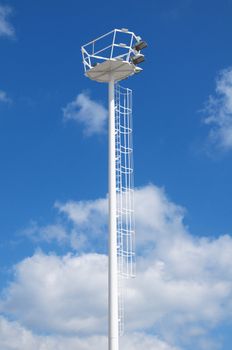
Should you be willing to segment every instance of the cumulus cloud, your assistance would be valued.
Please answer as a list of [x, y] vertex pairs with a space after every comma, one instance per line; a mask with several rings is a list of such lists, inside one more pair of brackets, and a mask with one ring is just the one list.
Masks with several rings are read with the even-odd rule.
[[43, 240], [49, 243], [55, 240], [60, 244], [62, 244], [66, 242], [67, 236], [66, 228], [60, 224], [55, 224], [43, 226], [39, 226], [37, 222], [32, 221], [29, 227], [21, 231], [21, 233], [36, 241], [40, 241]]
[[106, 327], [107, 273], [106, 274], [107, 260], [106, 256], [95, 254], [84, 255], [79, 257], [70, 255], [59, 257], [55, 255], [46, 255], [38, 253], [32, 257], [25, 259], [15, 267], [15, 279], [8, 288], [1, 304], [1, 309], [9, 315], [16, 317], [26, 326], [31, 328], [39, 332], [46, 332], [62, 334], [77, 334], [81, 335], [100, 334], [104, 334]]
[[100, 199], [85, 201], [69, 201], [65, 203], [62, 203], [58, 201], [54, 205], [57, 210], [57, 222], [50, 224], [44, 226], [35, 221], [33, 221], [25, 228], [20, 231], [20, 235], [25, 236], [36, 243], [43, 242], [50, 244], [56, 244], [64, 246], [69, 249], [71, 248], [78, 251], [85, 251], [92, 248], [93, 242], [98, 243], [101, 241], [101, 247], [106, 248], [106, 240], [104, 239], [107, 231], [107, 223], [108, 203], [107, 198], [100, 198]]
[[[160, 239], [164, 240], [170, 239], [169, 232], [174, 231], [176, 236], [182, 235], [188, 230], [183, 224], [185, 210], [184, 208], [173, 203], [167, 198], [164, 189], [151, 185], [149, 185], [144, 187], [135, 189], [134, 198], [135, 201], [136, 223], [137, 232], [142, 232], [138, 234], [136, 239], [138, 250], [142, 252], [146, 249], [153, 247]], [[97, 236], [100, 241], [104, 237], [107, 231], [108, 209], [108, 199], [106, 197], [94, 200], [84, 201], [69, 201], [65, 203], [56, 202], [55, 206], [58, 210], [60, 214], [64, 215], [74, 226], [76, 231], [83, 234], [83, 235], [90, 240], [95, 239]]]
[[[106, 248], [106, 242], [105, 238], [107, 230], [107, 223], [108, 203], [107, 198], [100, 198], [95, 200], [83, 201], [73, 202], [75, 201], [69, 201], [65, 203], [56, 202], [55, 205], [60, 215], [66, 219], [71, 223], [72, 227], [71, 242], [73, 247], [77, 249], [92, 249], [92, 245], [94, 244], [95, 248], [101, 246], [102, 250]], [[79, 241], [82, 245], [78, 244]]]
[[[151, 185], [135, 190], [136, 231], [137, 251], [137, 278], [128, 289], [128, 299], [127, 303], [128, 313], [128, 326], [131, 331], [143, 329], [152, 329], [165, 337], [182, 338], [183, 333], [187, 339], [198, 339], [202, 343], [210, 340], [206, 337], [207, 332], [221, 322], [230, 319], [232, 310], [230, 300], [232, 293], [232, 274], [227, 271], [232, 271], [232, 264], [230, 258], [232, 251], [232, 240], [230, 236], [225, 235], [215, 239], [192, 236], [184, 223], [184, 217], [186, 210], [182, 207], [172, 202], [167, 196], [164, 189]], [[59, 206], [65, 210], [66, 215], [77, 223], [85, 222], [86, 232], [94, 230], [94, 211], [98, 212], [98, 223], [96, 227], [99, 232], [106, 218], [106, 199], [101, 199], [104, 210], [99, 205], [99, 200], [85, 203]]]
[[[70, 220], [72, 220], [76, 225], [80, 226], [91, 225], [92, 222], [96, 228], [104, 223], [106, 223], [107, 219], [108, 206], [106, 197], [94, 200], [74, 202], [76, 201], [70, 201], [63, 204], [57, 201], [54, 206], [62, 213], [66, 214]], [[92, 228], [94, 227], [90, 227], [90, 229]]]
[[72, 120], [76, 121], [83, 126], [84, 134], [87, 136], [91, 136], [95, 134], [101, 134], [105, 132], [106, 122], [108, 113], [105, 107], [99, 102], [94, 101], [90, 98], [88, 94], [81, 92], [75, 99], [75, 100], [67, 104], [67, 106], [63, 110], [64, 121]]
[[58, 223], [50, 224], [43, 226], [39, 225], [36, 221], [32, 221], [27, 228], [21, 230], [20, 233], [21, 236], [25, 236], [35, 242], [35, 243], [44, 242], [48, 244], [52, 244], [54, 243], [60, 246], [71, 248], [75, 250], [79, 250], [86, 245], [86, 237], [84, 234], [77, 232], [76, 227], [68, 227], [64, 223], [60, 222]]
[[[0, 328], [1, 332], [0, 341], [0, 345], [1, 349], [8, 350], [60, 350], [68, 349], [71, 350], [91, 350], [96, 349], [96, 345], [97, 343], [98, 349], [105, 350], [107, 349], [107, 336], [91, 336], [83, 338], [76, 336], [53, 336], [55, 335], [40, 336], [35, 334], [21, 325], [17, 322], [8, 321], [5, 317], [0, 317]], [[128, 350], [138, 350], [142, 349], [151, 350], [177, 350], [179, 348], [173, 347], [153, 336], [140, 333], [136, 333], [123, 338], [122, 346]]]
[[0, 104], [1, 102], [4, 103], [10, 103], [11, 101], [11, 100], [8, 96], [6, 92], [2, 90], [0, 90]]
[[17, 322], [9, 321], [4, 317], [0, 317], [0, 328], [1, 332], [0, 337], [0, 348], [6, 350], [62, 350], [66, 349], [73, 350], [93, 350], [98, 343], [99, 349], [105, 349], [107, 348], [106, 344], [107, 340], [105, 336], [95, 336], [83, 338], [76, 336], [65, 337], [63, 336], [53, 336], [49, 335], [45, 336], [37, 335], [21, 325]]
[[208, 100], [206, 104], [205, 112], [207, 115], [205, 119], [204, 118], [204, 123], [210, 126], [209, 137], [210, 142], [219, 149], [223, 151], [228, 151], [232, 149], [232, 67], [222, 70], [219, 74], [216, 80], [216, 91], [215, 95], [211, 95]]
[[5, 6], [0, 4], [0, 38], [1, 36], [10, 37], [14, 37], [15, 33], [13, 26], [12, 26], [8, 20], [9, 16], [12, 14], [12, 8], [8, 6]]
[[[137, 189], [135, 194], [138, 260], [137, 258], [137, 280], [127, 281], [126, 310], [126, 335], [137, 333], [144, 334], [144, 344], [152, 344], [149, 348], [171, 349], [175, 348], [173, 344], [182, 348], [183, 344], [185, 349], [219, 349], [220, 345], [215, 338], [211, 339], [215, 328], [232, 319], [232, 237], [225, 235], [217, 238], [195, 237], [190, 234], [183, 221], [185, 209], [177, 205], [168, 198], [164, 190], [152, 185]], [[29, 328], [35, 332], [47, 332], [57, 336], [68, 337], [78, 336], [89, 337], [94, 335], [105, 337], [107, 322], [107, 255], [88, 253], [77, 255], [67, 255], [62, 257], [38, 253], [16, 265], [14, 278], [1, 297], [1, 310], [7, 315], [20, 321], [23, 327]], [[103, 225], [106, 219], [106, 198], [93, 201], [71, 202], [57, 205], [58, 209], [77, 225], [84, 225], [86, 234], [90, 230], [94, 230], [93, 220], [97, 217], [100, 221], [96, 226], [98, 231], [107, 232]], [[148, 334], [153, 334], [159, 337], [150, 339]]]

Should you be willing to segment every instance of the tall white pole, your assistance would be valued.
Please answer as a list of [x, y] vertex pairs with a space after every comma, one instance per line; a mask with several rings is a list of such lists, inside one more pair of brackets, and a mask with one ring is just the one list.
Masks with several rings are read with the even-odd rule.
[[109, 253], [108, 276], [108, 289], [109, 293], [108, 298], [109, 307], [108, 322], [108, 350], [119, 350], [118, 313], [118, 271], [117, 264], [117, 233], [116, 210], [116, 176], [115, 153], [115, 113], [114, 90], [114, 81], [113, 76], [109, 83], [109, 130], [108, 134], [109, 140], [108, 167], [109, 199]]

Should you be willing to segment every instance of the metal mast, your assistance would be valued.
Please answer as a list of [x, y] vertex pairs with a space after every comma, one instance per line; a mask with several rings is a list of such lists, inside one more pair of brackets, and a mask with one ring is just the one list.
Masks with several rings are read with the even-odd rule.
[[109, 249], [108, 276], [108, 305], [109, 315], [108, 319], [109, 341], [109, 350], [119, 350], [119, 342], [118, 338], [119, 332], [119, 325], [118, 318], [119, 320], [118, 309], [118, 273], [117, 250], [117, 228], [116, 211], [117, 207], [116, 196], [116, 180], [115, 145], [115, 112], [114, 89], [114, 78], [113, 76], [109, 83], [109, 90], [108, 94], [109, 100], [109, 118], [108, 141], [108, 148], [109, 146], [108, 155], [108, 164], [109, 208], [109, 240], [108, 245]]
[[108, 129], [108, 180], [109, 190], [109, 240], [108, 247], [109, 251], [108, 276], [108, 350], [119, 350], [119, 335], [123, 327], [123, 310], [121, 298], [121, 291], [119, 294], [119, 287], [120, 277], [129, 277], [134, 275], [134, 269], [132, 265], [134, 261], [134, 247], [133, 243], [134, 231], [132, 221], [132, 185], [131, 178], [133, 170], [131, 163], [131, 134], [132, 130], [130, 126], [131, 110], [128, 106], [129, 89], [125, 89], [124, 103], [120, 103], [120, 89], [116, 84], [116, 103], [115, 100], [115, 83], [143, 70], [137, 65], [144, 61], [144, 56], [140, 51], [148, 45], [132, 32], [127, 29], [115, 29], [110, 32], [97, 38], [81, 47], [83, 62], [86, 76], [95, 81], [108, 83], [109, 116]]

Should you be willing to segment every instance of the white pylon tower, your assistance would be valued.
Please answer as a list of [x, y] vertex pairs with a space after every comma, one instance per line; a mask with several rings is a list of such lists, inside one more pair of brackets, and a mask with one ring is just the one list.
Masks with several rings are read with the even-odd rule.
[[144, 56], [140, 51], [148, 45], [141, 38], [128, 30], [129, 29], [115, 29], [108, 33], [97, 38], [81, 47], [84, 68], [86, 76], [95, 81], [108, 83], [109, 114], [108, 141], [108, 169], [109, 203], [109, 246], [108, 283], [108, 350], [119, 350], [119, 334], [121, 334], [123, 329], [123, 304], [121, 286], [121, 277], [127, 277], [134, 276], [135, 272], [134, 264], [135, 262], [134, 239], [133, 200], [133, 174], [132, 151], [132, 134], [131, 117], [132, 113], [131, 98], [131, 90], [120, 87], [117, 82], [127, 78], [132, 75], [143, 70], [137, 65], [144, 61]]

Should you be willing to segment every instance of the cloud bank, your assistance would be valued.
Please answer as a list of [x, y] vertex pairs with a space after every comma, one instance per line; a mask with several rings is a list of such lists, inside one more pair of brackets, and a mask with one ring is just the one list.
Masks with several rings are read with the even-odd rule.
[[[232, 320], [232, 237], [225, 235], [217, 238], [193, 237], [184, 223], [185, 209], [174, 203], [168, 198], [164, 190], [153, 185], [149, 185], [136, 190], [135, 197], [137, 237], [137, 280], [127, 281], [126, 310], [126, 336], [122, 340], [128, 349], [142, 348], [163, 350], [184, 349], [223, 349], [220, 338], [213, 334], [217, 328]], [[62, 346], [71, 349], [77, 344], [79, 350], [88, 350], [94, 347], [94, 339], [101, 343], [101, 349], [107, 349], [106, 341], [107, 321], [107, 256], [103, 253], [85, 252], [81, 250], [61, 256], [39, 252], [17, 264], [14, 269], [14, 278], [2, 293], [0, 307], [3, 317], [2, 322], [10, 332], [24, 333], [37, 344], [38, 349], [58, 349], [58, 339]], [[65, 222], [72, 222], [74, 227], [85, 234], [87, 240], [106, 240], [106, 197], [93, 201], [57, 203], [58, 215], [67, 217]], [[27, 349], [35, 349], [31, 344]], [[44, 239], [42, 234], [37, 239]], [[16, 321], [11, 323], [6, 318]], [[10, 336], [8, 342], [13, 341]]]
[[[107, 340], [106, 336], [94, 336], [82, 338], [77, 336], [63, 337], [65, 336], [42, 336], [36, 335], [23, 327], [17, 322], [7, 321], [4, 317], [0, 317], [0, 331], [1, 329], [0, 345], [1, 349], [8, 350], [62, 350], [66, 349], [73, 350], [91, 350], [96, 349], [96, 343], [98, 348], [98, 349], [107, 350]], [[143, 349], [150, 350], [178, 350], [178, 348], [170, 346], [169, 345], [153, 336], [148, 336], [142, 333], [137, 335], [136, 333], [129, 337], [128, 336], [123, 339], [122, 346], [128, 350], [139, 350]]]

